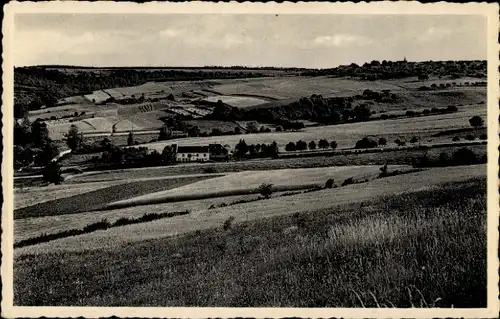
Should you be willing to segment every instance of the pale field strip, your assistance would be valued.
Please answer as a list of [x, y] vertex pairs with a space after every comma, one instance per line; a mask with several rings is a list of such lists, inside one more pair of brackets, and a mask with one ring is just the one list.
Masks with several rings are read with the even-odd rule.
[[[265, 218], [298, 212], [319, 210], [331, 207], [375, 199], [381, 196], [388, 196], [431, 188], [446, 182], [459, 182], [473, 178], [486, 176], [486, 165], [472, 165], [465, 167], [456, 167], [434, 168], [419, 172], [373, 180], [367, 183], [356, 184], [332, 189], [326, 189], [312, 193], [304, 193], [287, 197], [280, 197], [209, 210], [200, 210], [190, 214], [146, 223], [129, 225], [57, 240], [46, 243], [15, 249], [14, 255], [51, 253], [61, 251], [83, 251], [101, 249], [107, 250], [131, 243], [151, 239], [162, 238], [199, 230], [221, 226], [224, 220], [231, 216], [235, 216], [235, 222]], [[144, 212], [164, 212], [164, 205], [144, 206]], [[137, 212], [142, 208], [136, 207]]]
[[223, 197], [170, 203], [166, 204], [156, 204], [144, 206], [138, 206], [123, 208], [115, 210], [97, 211], [63, 215], [38, 217], [19, 219], [14, 219], [14, 242], [36, 237], [45, 234], [50, 234], [73, 229], [80, 229], [92, 223], [98, 222], [105, 218], [110, 224], [121, 218], [127, 218], [131, 219], [138, 218], [147, 213], [154, 212], [176, 212], [188, 210], [195, 214], [198, 211], [205, 211], [207, 216], [211, 214], [212, 210], [206, 210], [212, 205], [216, 206], [223, 203], [228, 203], [241, 200], [249, 200], [259, 197], [254, 194], [252, 195], [246, 195]]
[[[215, 103], [219, 100], [226, 104], [230, 105], [234, 107], [243, 108], [268, 103], [268, 101], [266, 100], [253, 97], [237, 96], [210, 96], [201, 100], [205, 101]], [[245, 93], [247, 91], [241, 91], [241, 93]]]
[[[227, 191], [250, 190], [256, 189], [263, 183], [269, 183], [276, 187], [296, 186], [316, 184], [322, 186], [328, 179], [333, 178], [338, 185], [348, 178], [353, 177], [354, 180], [362, 178], [372, 178], [380, 173], [379, 166], [343, 166], [341, 167], [303, 168], [291, 169], [285, 169], [258, 171], [248, 171], [236, 173], [230, 173], [224, 176], [197, 182], [170, 190], [157, 192], [115, 202], [110, 204], [133, 204], [137, 202], [146, 202], [150, 200], [172, 199], [179, 196], [194, 195], [214, 194], [214, 198], [219, 193]], [[389, 165], [389, 171], [400, 170], [407, 170], [412, 167], [404, 165]]]
[[270, 143], [276, 141], [279, 147], [283, 147], [290, 141], [294, 142], [301, 140], [308, 142], [312, 140], [317, 142], [321, 139], [334, 140], [338, 142], [338, 148], [353, 148], [357, 140], [365, 136], [374, 136], [381, 137], [396, 136], [399, 134], [414, 134], [418, 137], [419, 134], [427, 136], [446, 130], [465, 128], [471, 127], [468, 121], [473, 115], [478, 115], [484, 118], [488, 117], [486, 107], [474, 107], [461, 110], [455, 113], [425, 116], [424, 117], [406, 118], [390, 120], [381, 120], [325, 126], [317, 127], [309, 127], [297, 132], [277, 132], [235, 135], [219, 136], [185, 138], [168, 140], [169, 141], [150, 143], [141, 145], [160, 152], [168, 145], [176, 143], [180, 145], [205, 145], [212, 143], [228, 144], [234, 147], [238, 143], [240, 139], [244, 139], [247, 144]]

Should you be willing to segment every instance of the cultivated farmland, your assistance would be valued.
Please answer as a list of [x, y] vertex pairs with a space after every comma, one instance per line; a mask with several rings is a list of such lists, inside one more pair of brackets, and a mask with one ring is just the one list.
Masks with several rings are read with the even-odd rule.
[[358, 140], [365, 136], [387, 137], [388, 142], [398, 138], [402, 135], [414, 134], [422, 140], [442, 131], [452, 129], [466, 128], [470, 127], [468, 120], [476, 114], [486, 118], [486, 108], [471, 107], [469, 108], [463, 108], [458, 112], [449, 114], [389, 120], [382, 120], [326, 126], [314, 127], [308, 127], [298, 132], [279, 132], [221, 136], [175, 139], [166, 141], [147, 144], [145, 146], [152, 150], [162, 151], [166, 145], [177, 143], [180, 145], [204, 145], [212, 143], [228, 144], [232, 146], [236, 145], [240, 139], [245, 139], [247, 144], [270, 143], [276, 141], [279, 147], [283, 148], [288, 142], [302, 140], [307, 141], [324, 139], [337, 141], [339, 148], [352, 148]]
[[[217, 209], [213, 214], [205, 214], [200, 210], [200, 214], [182, 216], [140, 224], [125, 226], [78, 236], [65, 238], [42, 244], [20, 248], [15, 251], [16, 255], [21, 255], [33, 253], [47, 253], [59, 251], [74, 251], [103, 249], [113, 249], [127, 243], [143, 241], [150, 239], [166, 237], [182, 233], [192, 232], [198, 229], [205, 229], [218, 226], [230, 216], [234, 216], [237, 221], [253, 220], [275, 216], [326, 208], [341, 205], [375, 199], [380, 196], [386, 196], [427, 189], [431, 189], [441, 183], [450, 182], [459, 182], [478, 177], [484, 177], [486, 173], [486, 165], [475, 165], [470, 166], [439, 168], [434, 168], [418, 172], [374, 180], [370, 182], [323, 190], [312, 193], [305, 193], [287, 197], [278, 197], [265, 200], [241, 204]], [[161, 211], [165, 210], [170, 204], [154, 206]], [[151, 206], [144, 206], [144, 208], [151, 212]]]

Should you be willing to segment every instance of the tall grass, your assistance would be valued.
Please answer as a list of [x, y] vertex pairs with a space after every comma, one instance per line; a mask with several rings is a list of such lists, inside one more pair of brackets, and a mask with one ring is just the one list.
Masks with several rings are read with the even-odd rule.
[[[15, 261], [15, 305], [120, 306], [241, 306], [342, 307], [486, 307], [486, 184], [484, 179], [455, 184], [446, 184], [440, 188], [328, 209], [242, 223], [234, 223], [230, 226], [196, 232], [174, 238], [153, 240], [126, 245], [111, 251], [70, 252], [22, 256]], [[80, 284], [75, 290], [75, 281]]]

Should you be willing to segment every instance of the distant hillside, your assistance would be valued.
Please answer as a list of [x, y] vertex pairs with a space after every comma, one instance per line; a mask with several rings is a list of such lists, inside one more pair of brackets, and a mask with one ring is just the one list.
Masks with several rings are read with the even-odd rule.
[[60, 98], [76, 95], [89, 94], [96, 90], [139, 85], [152, 81], [170, 81], [216, 79], [225, 79], [259, 77], [269, 76], [273, 74], [262, 70], [255, 70], [213, 69], [144, 69], [122, 68], [105, 69], [101, 68], [87, 68], [73, 67], [65, 68], [54, 66], [47, 66], [43, 67], [26, 67], [14, 69], [14, 88], [15, 108], [26, 108], [34, 110], [44, 107], [53, 107]]
[[486, 78], [487, 65], [485, 61], [475, 60], [477, 61], [434, 61], [416, 62], [398, 61], [394, 62], [385, 60], [381, 62], [375, 60], [370, 63], [366, 63], [360, 66], [354, 63], [336, 68], [316, 70], [308, 70], [303, 72], [302, 75], [316, 76], [323, 75], [329, 75], [341, 77], [348, 76], [355, 77], [364, 80], [393, 79], [417, 76], [422, 79], [430, 76], [449, 77], [455, 79], [463, 77], [467, 77]]

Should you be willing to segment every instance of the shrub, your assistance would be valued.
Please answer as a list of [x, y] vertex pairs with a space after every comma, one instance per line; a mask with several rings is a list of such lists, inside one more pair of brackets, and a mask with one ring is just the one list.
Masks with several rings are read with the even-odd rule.
[[454, 152], [452, 156], [453, 163], [456, 165], [465, 165], [476, 164], [477, 162], [477, 157], [475, 153], [471, 150], [467, 148], [460, 148], [460, 149]]
[[316, 145], [315, 141], [311, 141], [308, 145], [308, 147], [310, 150], [314, 150], [316, 149]]
[[481, 134], [479, 137], [480, 140], [487, 140], [487, 134]]
[[211, 173], [215, 173], [218, 171], [213, 167], [207, 167], [203, 169], [203, 172], [208, 174]]
[[99, 222], [93, 223], [88, 225], [83, 228], [83, 233], [92, 232], [96, 230], [103, 230], [108, 228], [111, 226], [107, 219], [103, 219]]
[[233, 222], [234, 222], [235, 218], [234, 216], [230, 216], [229, 218], [224, 221], [223, 225], [223, 229], [225, 230], [229, 230], [232, 226]]
[[336, 149], [338, 145], [336, 141], [332, 141], [331, 143], [330, 141], [330, 147], [334, 150]]
[[61, 174], [61, 165], [54, 161], [53, 162], [49, 162], [45, 167], [42, 172], [43, 179], [47, 182], [49, 183], [53, 183], [57, 185], [61, 183], [64, 179]]
[[454, 112], [458, 111], [458, 108], [456, 106], [452, 105], [449, 106], [445, 109], [449, 112]]
[[388, 171], [388, 167], [386, 163], [384, 166], [380, 167], [381, 174], [380, 175], [381, 177], [382, 175], [382, 177], [387, 175]]
[[484, 125], [484, 121], [483, 120], [480, 116], [477, 115], [472, 117], [469, 120], [470, 125], [475, 128], [480, 127]]
[[294, 151], [296, 150], [296, 146], [294, 142], [290, 142], [285, 146], [285, 150], [288, 151]]
[[410, 143], [414, 143], [418, 142], [418, 138], [414, 136], [414, 137], [411, 138]]
[[259, 192], [263, 197], [267, 199], [271, 197], [272, 193], [272, 184], [268, 184], [264, 183], [259, 186]]
[[366, 148], [370, 148], [377, 147], [378, 145], [377, 141], [367, 137], [365, 137], [360, 140], [357, 141], [355, 147], [357, 149]]
[[325, 188], [333, 188], [334, 183], [334, 179], [331, 178], [327, 180], [325, 184]]
[[352, 177], [345, 179], [342, 184], [342, 186], [344, 186], [354, 184], [354, 180], [353, 177]]
[[475, 138], [476, 137], [470, 134], [469, 134], [467, 135], [466, 135], [465, 139], [469, 141], [473, 141]]
[[428, 109], [424, 109], [422, 113], [425, 115], [427, 115], [431, 113], [432, 112]]
[[383, 146], [387, 145], [387, 140], [384, 138], [379, 138], [378, 144], [379, 146]]
[[460, 141], [460, 137], [458, 136], [454, 136], [452, 139], [452, 141]]
[[321, 139], [318, 143], [319, 148], [325, 149], [329, 147], [329, 144], [327, 140], [325, 139]]

